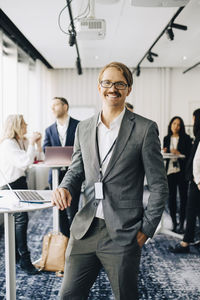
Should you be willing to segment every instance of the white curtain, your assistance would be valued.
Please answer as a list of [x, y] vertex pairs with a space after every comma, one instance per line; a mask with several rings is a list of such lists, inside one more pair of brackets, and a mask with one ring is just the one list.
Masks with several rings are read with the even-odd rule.
[[28, 123], [28, 132], [37, 131], [43, 132], [49, 121], [51, 116], [48, 105], [49, 101], [52, 97], [51, 91], [52, 87], [52, 73], [40, 60], [34, 61], [20, 49], [4, 34], [0, 30], [0, 132], [6, 117], [10, 114], [23, 114], [26, 122]]
[[167, 127], [169, 121], [170, 115], [171, 92], [170, 81], [170, 69], [166, 68], [143, 68], [139, 77], [134, 76], [133, 97], [135, 112], [143, 116], [153, 120], [158, 124], [161, 141], [166, 133]]

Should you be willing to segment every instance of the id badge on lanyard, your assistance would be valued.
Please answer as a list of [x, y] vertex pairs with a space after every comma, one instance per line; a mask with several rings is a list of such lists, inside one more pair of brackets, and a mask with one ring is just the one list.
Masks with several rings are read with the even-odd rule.
[[103, 190], [103, 182], [99, 181], [100, 182], [96, 182], [94, 183], [95, 191], [95, 199], [99, 199], [100, 200], [104, 199]]
[[[100, 200], [104, 199], [103, 184], [102, 180], [103, 176], [102, 171], [102, 166], [108, 156], [112, 150], [115, 144], [117, 139], [116, 138], [108, 152], [100, 164], [99, 177], [99, 181], [94, 183], [95, 193], [95, 199], [99, 199]], [[100, 157], [98, 152], [99, 160], [100, 162]], [[98, 145], [98, 138], [97, 140], [97, 147]], [[98, 148], [99, 150], [99, 147]]]

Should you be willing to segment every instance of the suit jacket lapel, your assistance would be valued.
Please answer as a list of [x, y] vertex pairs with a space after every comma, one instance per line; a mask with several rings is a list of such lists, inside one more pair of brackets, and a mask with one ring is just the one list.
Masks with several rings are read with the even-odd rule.
[[57, 126], [56, 122], [52, 125], [54, 125], [52, 129], [53, 133], [52, 136], [54, 137], [54, 141], [56, 146], [61, 146], [61, 145], [58, 133]]
[[112, 169], [114, 165], [118, 159], [125, 147], [130, 135], [135, 124], [134, 118], [135, 118], [134, 114], [130, 113], [127, 109], [123, 118], [117, 139], [116, 144], [114, 148], [113, 152], [108, 165], [106, 169], [105, 173], [103, 177], [103, 181], [106, 178]]
[[65, 146], [73, 146], [73, 143], [72, 138], [74, 134], [73, 129], [73, 125], [72, 127], [73, 123], [72, 125], [73, 121], [71, 117], [70, 118], [69, 123], [67, 131], [66, 141], [65, 142]]

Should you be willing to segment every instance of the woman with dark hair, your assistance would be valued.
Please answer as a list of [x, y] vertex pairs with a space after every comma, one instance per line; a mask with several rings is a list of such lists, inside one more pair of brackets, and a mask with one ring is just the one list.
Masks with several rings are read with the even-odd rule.
[[193, 116], [194, 124], [193, 130], [195, 138], [191, 153], [187, 163], [185, 172], [186, 178], [189, 182], [189, 192], [186, 215], [186, 228], [184, 236], [182, 241], [173, 247], [170, 247], [169, 250], [174, 253], [187, 253], [190, 251], [189, 244], [194, 241], [195, 234], [196, 218], [200, 211], [200, 190], [199, 190], [197, 185], [194, 180], [193, 171], [193, 163], [194, 157], [200, 141], [200, 109], [198, 109], [193, 112]]
[[[168, 126], [168, 135], [164, 137], [164, 149], [163, 149], [165, 153], [171, 153], [177, 155], [183, 154], [186, 157], [183, 159], [178, 158], [167, 159], [166, 164], [166, 169], [168, 181], [169, 189], [169, 203], [168, 201], [170, 215], [172, 220], [173, 226], [173, 231], [179, 233], [183, 233], [184, 228], [185, 214], [187, 198], [187, 194], [188, 184], [185, 178], [185, 166], [189, 156], [191, 150], [192, 142], [190, 136], [185, 133], [185, 126], [183, 121], [181, 117], [175, 115], [171, 120]], [[177, 222], [177, 187], [179, 188], [180, 200], [180, 206], [179, 219]], [[179, 226], [177, 225], [179, 220]]]

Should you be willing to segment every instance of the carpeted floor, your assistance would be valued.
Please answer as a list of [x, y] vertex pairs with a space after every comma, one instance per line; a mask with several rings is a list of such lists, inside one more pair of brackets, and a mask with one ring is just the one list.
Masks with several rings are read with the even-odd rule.
[[[175, 255], [168, 252], [168, 246], [176, 243], [177, 239], [168, 235], [158, 234], [143, 248], [139, 278], [139, 286], [140, 300], [166, 300], [170, 299], [177, 300], [200, 300], [200, 246], [192, 246], [191, 253]], [[27, 276], [17, 265], [16, 272], [17, 300], [28, 300], [30, 299], [37, 300], [41, 299], [56, 300], [60, 287], [62, 279], [55, 276], [55, 274], [50, 272], [42, 272], [41, 274], [33, 276]], [[51, 230], [52, 220], [52, 210], [48, 209], [41, 211], [36, 211], [30, 214], [28, 237], [29, 248], [31, 248], [32, 260], [36, 260], [41, 255], [42, 236]], [[102, 269], [91, 291], [89, 300], [114, 300], [107, 277]], [[0, 229], [0, 300], [6, 300], [5, 293], [5, 282], [4, 239], [3, 226]]]

